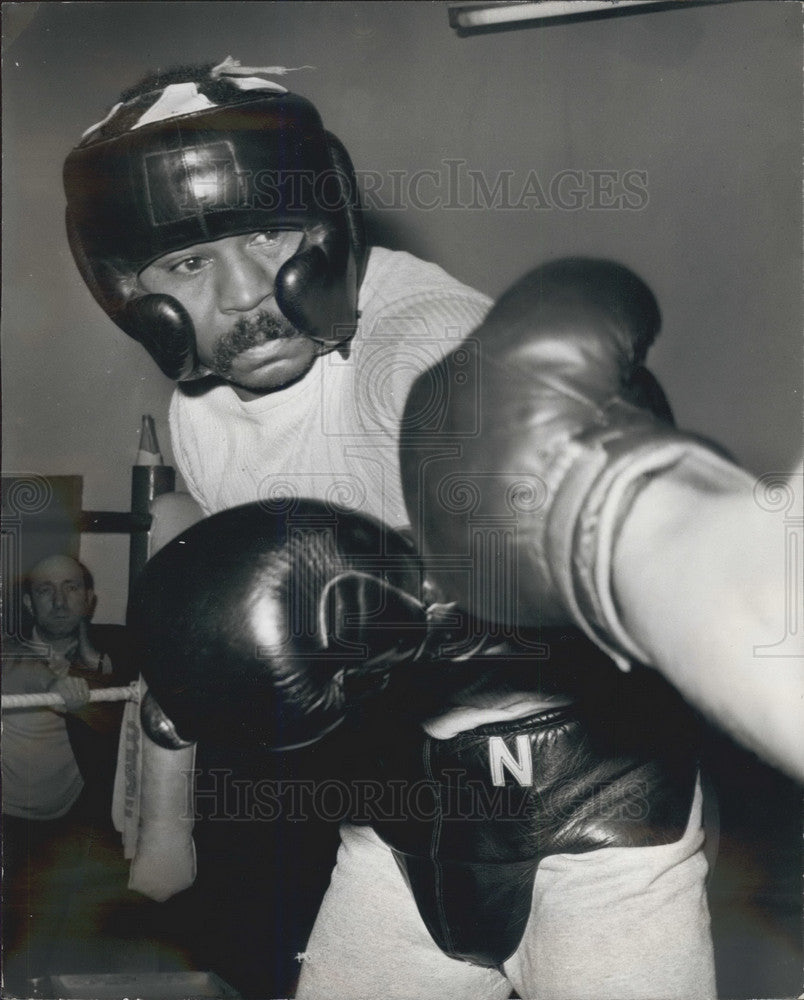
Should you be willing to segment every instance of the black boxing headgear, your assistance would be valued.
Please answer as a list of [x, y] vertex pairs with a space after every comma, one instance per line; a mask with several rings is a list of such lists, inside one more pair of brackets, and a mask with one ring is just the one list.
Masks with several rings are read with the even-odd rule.
[[278, 270], [274, 292], [279, 309], [296, 329], [331, 349], [349, 339], [356, 329], [358, 293], [365, 266], [366, 246], [355, 176], [348, 154], [336, 137], [325, 130], [317, 111], [309, 101], [264, 80], [264, 87], [227, 91], [224, 103], [214, 103], [204, 96], [202, 83], [173, 85], [193, 89], [195, 110], [157, 118], [151, 106], [171, 101], [171, 86], [119, 104], [102, 123], [89, 131], [64, 162], [68, 241], [80, 272], [99, 304], [122, 330], [143, 344], [169, 379], [186, 380], [207, 373], [198, 360], [193, 324], [181, 303], [171, 296], [146, 293], [137, 278], [143, 268], [165, 254], [196, 244], [244, 233], [286, 229], [304, 232], [298, 251]]

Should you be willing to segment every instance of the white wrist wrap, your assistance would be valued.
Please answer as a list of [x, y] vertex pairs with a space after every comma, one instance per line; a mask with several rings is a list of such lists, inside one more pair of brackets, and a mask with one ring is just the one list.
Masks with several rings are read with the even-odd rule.
[[649, 663], [648, 657], [630, 635], [621, 620], [613, 592], [612, 564], [617, 538], [637, 495], [655, 476], [665, 474], [682, 466], [695, 468], [695, 473], [720, 490], [737, 478], [742, 482], [747, 475], [719, 453], [715, 446], [697, 437], [657, 429], [654, 424], [641, 428], [593, 431], [573, 441], [567, 450], [570, 465], [557, 490], [546, 531], [546, 553], [555, 584], [577, 625], [625, 671], [633, 661]]

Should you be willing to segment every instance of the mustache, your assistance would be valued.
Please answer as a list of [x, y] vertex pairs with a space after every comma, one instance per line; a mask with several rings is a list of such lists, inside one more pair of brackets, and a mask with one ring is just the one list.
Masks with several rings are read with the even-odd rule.
[[261, 309], [255, 316], [239, 318], [228, 332], [221, 336], [213, 351], [213, 371], [220, 375], [225, 376], [230, 372], [233, 361], [242, 352], [266, 342], [282, 339], [289, 339], [300, 335], [298, 330], [285, 318]]

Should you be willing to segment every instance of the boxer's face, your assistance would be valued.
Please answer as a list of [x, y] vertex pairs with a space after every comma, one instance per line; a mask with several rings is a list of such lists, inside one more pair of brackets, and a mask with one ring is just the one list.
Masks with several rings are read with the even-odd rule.
[[140, 281], [147, 292], [172, 295], [184, 306], [194, 324], [199, 361], [215, 374], [231, 383], [240, 397], [247, 399], [280, 389], [306, 374], [320, 351], [316, 342], [298, 332], [280, 312], [274, 297], [274, 285], [278, 269], [297, 252], [303, 233], [295, 231], [269, 231], [237, 235], [194, 245], [159, 258], [140, 273]]

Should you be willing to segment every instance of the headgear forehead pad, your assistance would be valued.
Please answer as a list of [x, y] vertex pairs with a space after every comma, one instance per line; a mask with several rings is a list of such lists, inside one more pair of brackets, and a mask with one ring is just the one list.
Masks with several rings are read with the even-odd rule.
[[193, 326], [182, 304], [170, 296], [146, 294], [136, 278], [142, 269], [166, 253], [232, 235], [278, 229], [302, 230], [304, 237], [297, 253], [279, 269], [274, 292], [280, 309], [299, 331], [330, 346], [350, 338], [357, 323], [357, 296], [365, 262], [365, 243], [355, 175], [347, 153], [337, 139], [325, 130], [313, 104], [295, 94], [259, 90], [246, 92], [236, 101], [133, 126], [122, 132], [109, 129], [115, 119], [132, 113], [124, 104], [69, 154], [64, 165], [68, 238], [79, 269], [98, 302], [124, 331], [144, 343], [167, 376], [178, 380], [200, 375]]

